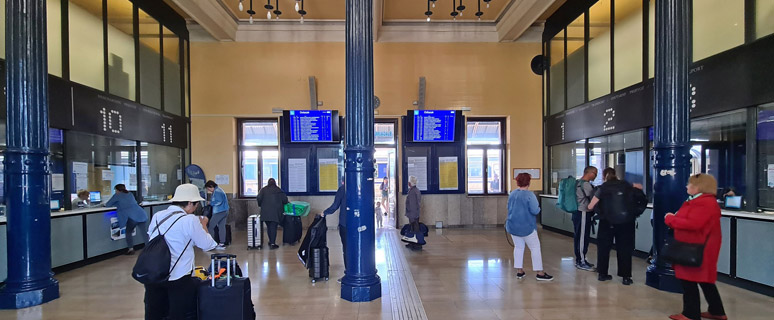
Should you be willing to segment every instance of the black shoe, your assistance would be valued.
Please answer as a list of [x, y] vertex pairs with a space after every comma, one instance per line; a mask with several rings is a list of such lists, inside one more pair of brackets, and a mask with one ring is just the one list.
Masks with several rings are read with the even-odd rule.
[[536, 280], [541, 281], [552, 281], [554, 277], [544, 272], [544, 274], [542, 275], [538, 274], [537, 276], [536, 274]]
[[633, 284], [633, 280], [629, 277], [624, 277], [622, 281], [623, 286], [624, 285], [628, 285], [626, 286]]
[[523, 279], [525, 277], [526, 273], [524, 272], [518, 273], [517, 271], [516, 277], [517, 275], [517, 279]]
[[614, 278], [610, 275], [605, 275], [601, 274], [598, 276], [598, 280], [601, 281], [608, 281], [613, 279]]
[[270, 250], [274, 250], [279, 248], [279, 245], [273, 244], [270, 245]]
[[595, 268], [595, 265], [585, 260], [584, 259], [584, 263], [589, 266], [593, 268]]
[[577, 263], [576, 263], [575, 267], [580, 270], [588, 271], [592, 272], [596, 270], [593, 265], [589, 264], [590, 263], [583, 261], [585, 262]]

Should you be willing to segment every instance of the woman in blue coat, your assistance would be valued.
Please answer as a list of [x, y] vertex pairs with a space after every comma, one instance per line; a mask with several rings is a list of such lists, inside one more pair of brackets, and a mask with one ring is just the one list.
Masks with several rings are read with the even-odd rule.
[[554, 277], [546, 273], [543, 268], [540, 244], [537, 230], [536, 217], [540, 210], [535, 194], [529, 190], [531, 176], [526, 173], [519, 173], [516, 178], [518, 188], [509, 195], [507, 207], [508, 209], [508, 215], [505, 226], [507, 231], [511, 235], [514, 245], [514, 268], [518, 270], [516, 275], [518, 279], [524, 278], [526, 274], [523, 268], [523, 259], [525, 247], [529, 247], [531, 253], [533, 270], [537, 273], [536, 278], [539, 281], [552, 281]]
[[107, 207], [117, 207], [116, 211], [118, 218], [119, 227], [126, 227], [126, 241], [128, 249], [126, 254], [130, 255], [134, 253], [134, 246], [132, 234], [135, 228], [139, 227], [138, 234], [142, 235], [147, 245], [148, 239], [147, 228], [146, 224], [147, 220], [147, 215], [144, 209], [138, 205], [134, 196], [126, 188], [124, 184], [117, 184], [115, 187], [115, 193], [105, 205]]
[[209, 221], [208, 230], [211, 235], [214, 235], [215, 231], [215, 227], [218, 227], [218, 233], [219, 239], [213, 239], [219, 243], [215, 250], [224, 250], [226, 246], [226, 231], [227, 217], [229, 213], [229, 206], [226, 194], [215, 182], [210, 180], [206, 182], [205, 187], [208, 193], [212, 194], [211, 198], [208, 204], [212, 206], [212, 217]]

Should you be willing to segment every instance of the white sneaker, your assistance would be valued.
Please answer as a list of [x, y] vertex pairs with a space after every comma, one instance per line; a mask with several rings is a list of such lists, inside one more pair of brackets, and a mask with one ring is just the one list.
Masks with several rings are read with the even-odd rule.
[[219, 246], [216, 246], [215, 250], [222, 251], [226, 250], [226, 247], [222, 245], [217, 245]]
[[414, 243], [418, 243], [418, 241], [415, 235], [414, 236], [410, 238], [405, 236], [402, 237], [402, 241]]

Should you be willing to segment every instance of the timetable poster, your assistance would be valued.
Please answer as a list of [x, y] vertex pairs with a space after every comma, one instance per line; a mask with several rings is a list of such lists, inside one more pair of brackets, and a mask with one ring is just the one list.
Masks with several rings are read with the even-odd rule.
[[337, 192], [339, 184], [338, 163], [338, 159], [332, 158], [334, 159], [318, 159], [319, 171], [319, 192]]
[[408, 157], [408, 171], [407, 169], [408, 176], [415, 176], [417, 179], [417, 186], [419, 190], [424, 191], [428, 190], [427, 185], [427, 157]]
[[289, 171], [288, 180], [288, 192], [307, 192], [307, 160], [304, 158], [288, 158], [288, 173]]
[[457, 157], [439, 157], [439, 190], [459, 190], [458, 173], [458, 164]]

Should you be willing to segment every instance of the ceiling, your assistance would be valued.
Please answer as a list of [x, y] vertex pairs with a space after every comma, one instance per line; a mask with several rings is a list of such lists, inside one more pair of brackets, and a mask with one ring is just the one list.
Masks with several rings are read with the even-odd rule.
[[[533, 29], [554, 12], [568, 0], [490, 0], [488, 9], [485, 0], [435, 0], [435, 8], [426, 0], [374, 0], [374, 28], [377, 41], [448, 42], [482, 42], [515, 41], [528, 32], [533, 39], [536, 33], [542, 32], [542, 24], [539, 30]], [[189, 25], [200, 25], [204, 31], [218, 41], [283, 41], [278, 39], [290, 39], [286, 41], [324, 41], [341, 38], [346, 14], [346, 0], [303, 0], [303, 8], [307, 13], [304, 17], [305, 24], [300, 24], [301, 15], [295, 10], [296, 0], [252, 0], [252, 9], [256, 11], [251, 24], [249, 18], [250, 0], [241, 0], [243, 8], [239, 9], [240, 0], [164, 0], [189, 21]], [[464, 5], [465, 9], [455, 19], [451, 14], [456, 6]], [[428, 9], [428, 2], [433, 13], [429, 24], [425, 13]], [[271, 20], [267, 19], [267, 2], [272, 5]], [[278, 20], [274, 12], [278, 6], [281, 13]], [[479, 1], [481, 13], [480, 21], [476, 13], [479, 9]], [[307, 33], [300, 36], [296, 31], [303, 31]], [[456, 34], [450, 36], [449, 30]], [[310, 35], [310, 31], [319, 34]]]

